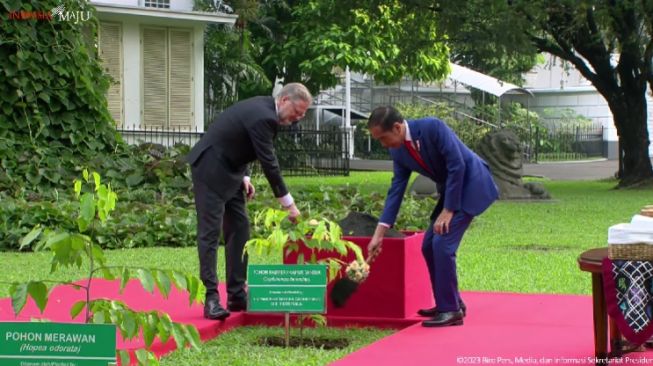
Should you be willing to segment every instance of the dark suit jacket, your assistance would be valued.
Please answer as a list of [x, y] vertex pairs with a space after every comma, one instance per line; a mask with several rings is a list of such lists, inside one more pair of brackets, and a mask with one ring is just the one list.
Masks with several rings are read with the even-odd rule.
[[401, 204], [411, 172], [415, 171], [433, 180], [437, 184], [439, 193], [444, 198], [443, 207], [452, 211], [462, 210], [470, 215], [475, 216], [483, 212], [494, 201], [498, 198], [498, 191], [488, 167], [487, 163], [462, 143], [452, 130], [441, 120], [434, 118], [424, 118], [419, 120], [407, 121], [412, 139], [420, 146], [419, 154], [427, 167], [428, 171], [421, 167], [404, 146], [389, 149], [393, 162], [394, 173], [380, 221], [393, 226]]
[[283, 180], [273, 146], [273, 140], [276, 135], [278, 124], [278, 119], [275, 107], [275, 101], [273, 97], [258, 96], [239, 102], [228, 108], [215, 119], [199, 142], [192, 148], [187, 158], [192, 167], [194, 179], [198, 179], [208, 185], [225, 199], [232, 197], [241, 186], [243, 178], [247, 171], [248, 164], [258, 159], [263, 171], [272, 188], [275, 197], [284, 196], [288, 191]]

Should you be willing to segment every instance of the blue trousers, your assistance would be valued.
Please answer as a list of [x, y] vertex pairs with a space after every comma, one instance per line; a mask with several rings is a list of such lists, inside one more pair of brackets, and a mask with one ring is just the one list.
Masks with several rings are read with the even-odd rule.
[[422, 245], [422, 252], [429, 272], [432, 289], [438, 310], [443, 312], [456, 311], [460, 309], [460, 294], [458, 288], [458, 283], [456, 265], [456, 253], [465, 232], [469, 226], [474, 217], [460, 210], [455, 212], [449, 226], [449, 233], [442, 235], [435, 234], [433, 230], [433, 224], [437, 216], [432, 219], [431, 224], [425, 234]]

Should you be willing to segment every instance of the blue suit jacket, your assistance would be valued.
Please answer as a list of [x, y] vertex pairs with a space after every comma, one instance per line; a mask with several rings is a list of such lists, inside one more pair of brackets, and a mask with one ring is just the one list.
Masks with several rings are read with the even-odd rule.
[[425, 164], [430, 169], [424, 170], [410, 154], [405, 146], [389, 149], [393, 162], [394, 174], [380, 221], [390, 225], [394, 225], [411, 173], [415, 171], [437, 182], [439, 194], [444, 197], [444, 208], [454, 211], [462, 210], [473, 216], [478, 215], [490, 206], [498, 197], [498, 192], [487, 163], [460, 141], [453, 131], [441, 120], [434, 118], [424, 118], [407, 122], [412, 139], [419, 147], [419, 153]]

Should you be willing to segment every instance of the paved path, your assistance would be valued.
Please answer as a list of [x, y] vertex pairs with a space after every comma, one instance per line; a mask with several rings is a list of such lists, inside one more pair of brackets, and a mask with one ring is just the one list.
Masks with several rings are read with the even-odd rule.
[[540, 176], [548, 178], [552, 180], [596, 180], [614, 177], [619, 168], [617, 160], [612, 160], [602, 159], [604, 160], [590, 161], [566, 162], [556, 162], [533, 164], [524, 164], [524, 175], [536, 176]]
[[[612, 160], [602, 159], [600, 160], [569, 162], [551, 162], [535, 164], [524, 164], [524, 175], [529, 176], [539, 176], [548, 178], [552, 180], [596, 180], [613, 177], [618, 169], [618, 160]], [[350, 168], [353, 170], [392, 170], [392, 165], [391, 161], [368, 160], [350, 160]]]

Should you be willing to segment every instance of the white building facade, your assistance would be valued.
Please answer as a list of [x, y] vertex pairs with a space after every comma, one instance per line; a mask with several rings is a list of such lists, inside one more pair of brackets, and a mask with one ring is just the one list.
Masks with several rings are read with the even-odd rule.
[[[548, 118], [557, 118], [556, 113], [562, 113], [567, 109], [601, 124], [604, 128], [605, 151], [609, 159], [618, 159], [618, 137], [612, 114], [605, 99], [581, 73], [571, 65], [567, 64], [560, 60], [548, 55], [544, 64], [536, 66], [533, 70], [525, 75], [526, 83], [524, 87], [533, 93], [534, 97], [529, 102], [529, 108]], [[647, 93], [648, 124], [649, 140], [653, 142], [653, 98], [649, 89]], [[649, 148], [649, 155], [653, 157], [653, 144]]]
[[193, 0], [104, 0], [90, 2], [95, 6], [99, 20], [98, 43], [99, 56], [106, 73], [114, 79], [107, 96], [109, 110], [119, 129], [136, 130], [154, 129], [204, 132], [204, 31], [208, 23], [233, 24], [237, 16], [220, 13], [193, 12]]

